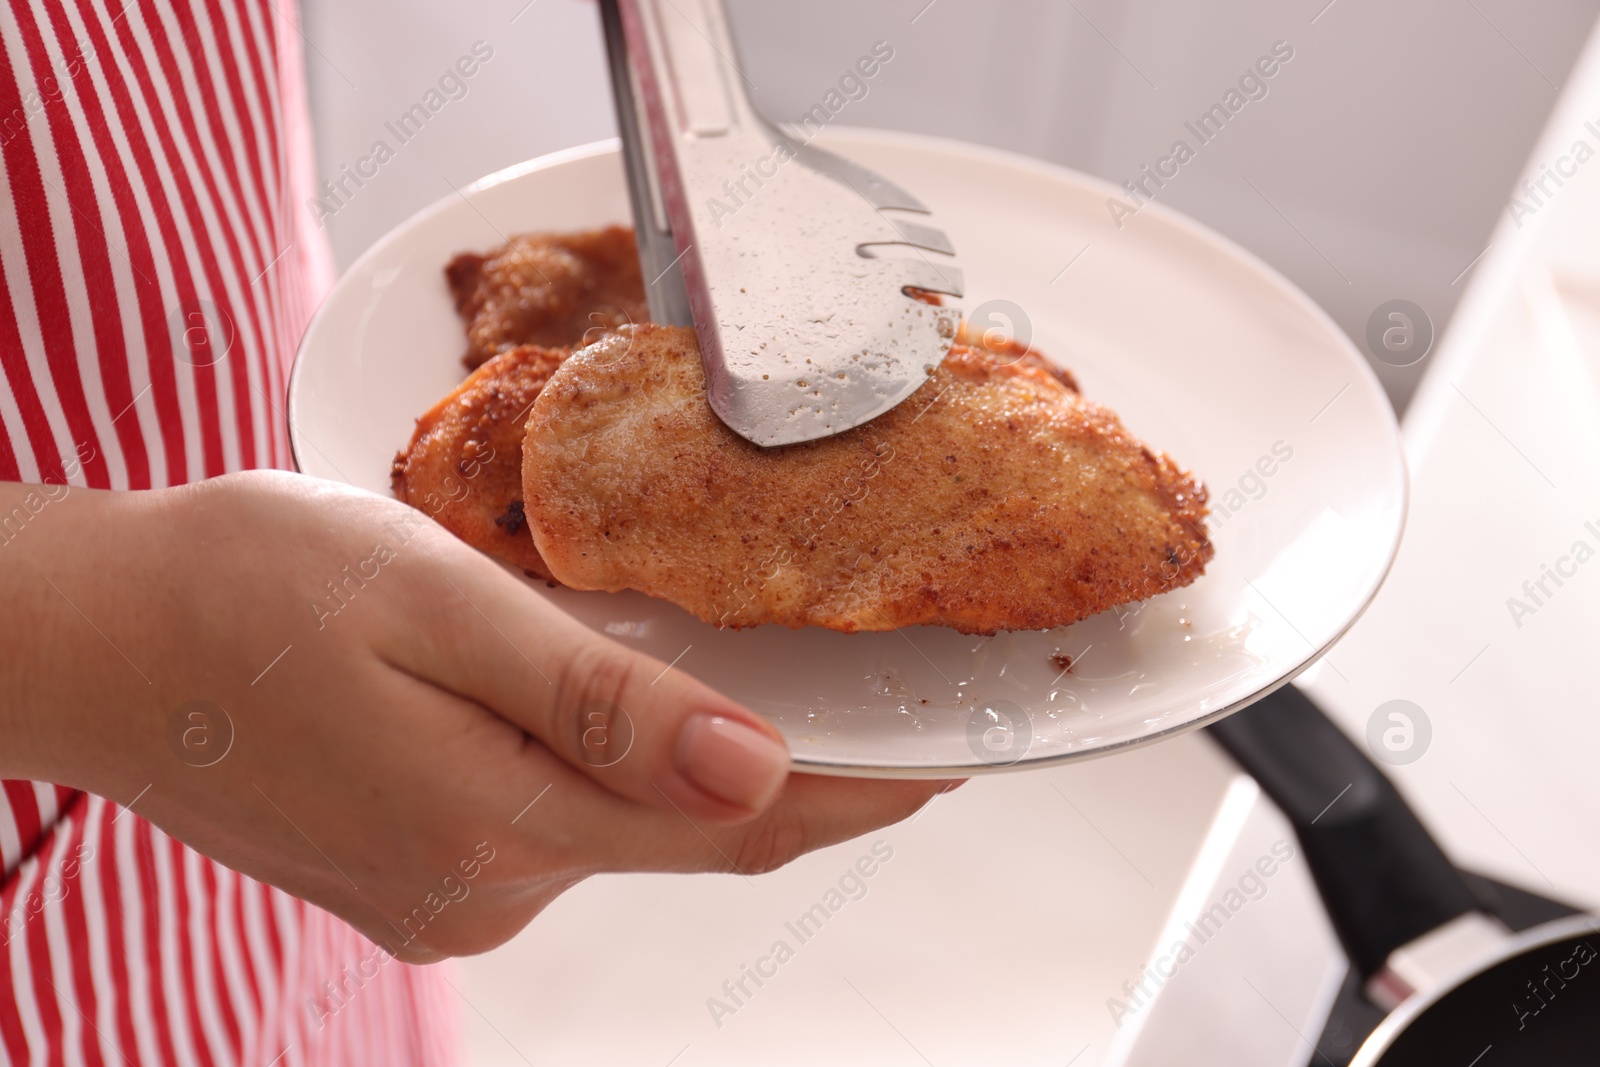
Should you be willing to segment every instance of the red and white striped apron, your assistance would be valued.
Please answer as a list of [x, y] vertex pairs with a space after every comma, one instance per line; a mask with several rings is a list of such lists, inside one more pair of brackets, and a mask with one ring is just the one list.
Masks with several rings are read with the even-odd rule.
[[[169, 486], [240, 469], [290, 466], [283, 408], [286, 376], [297, 339], [331, 277], [326, 250], [304, 206], [314, 183], [293, 0], [7, 0], [0, 29], [0, 479], [126, 489]], [[45, 783], [0, 782], [0, 1064], [440, 1064], [457, 1060], [452, 996], [438, 970], [394, 962], [333, 915], [212, 862], [111, 801]]]

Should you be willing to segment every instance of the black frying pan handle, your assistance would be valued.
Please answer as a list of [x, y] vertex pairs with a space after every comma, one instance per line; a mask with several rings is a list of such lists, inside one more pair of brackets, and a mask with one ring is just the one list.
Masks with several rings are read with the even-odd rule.
[[1255, 780], [1291, 821], [1334, 927], [1363, 982], [1381, 969], [1392, 951], [1457, 917], [1481, 907], [1464, 880], [1385, 775], [1309, 698], [1291, 684], [1211, 727], [1208, 731]]

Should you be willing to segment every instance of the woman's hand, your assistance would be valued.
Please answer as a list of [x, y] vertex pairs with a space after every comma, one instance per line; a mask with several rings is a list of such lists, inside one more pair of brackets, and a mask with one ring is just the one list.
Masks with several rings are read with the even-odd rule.
[[419, 513], [399, 503], [296, 475], [255, 471], [170, 490], [129, 494], [0, 485], [0, 519], [26, 513], [0, 536], [0, 591], [12, 609], [0, 618], [0, 775], [60, 781], [116, 799], [207, 855], [331, 910], [406, 960], [483, 951], [511, 937], [562, 891], [597, 871], [760, 871], [909, 815], [944, 785], [819, 778], [791, 773], [782, 737], [765, 721], [683, 674], [589, 631]]

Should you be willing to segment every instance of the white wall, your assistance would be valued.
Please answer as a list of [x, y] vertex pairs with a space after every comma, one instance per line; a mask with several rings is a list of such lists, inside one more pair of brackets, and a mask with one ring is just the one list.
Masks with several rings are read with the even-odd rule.
[[[1394, 297], [1414, 300], [1442, 327], [1463, 287], [1457, 276], [1483, 249], [1506, 195], [1600, 5], [1600, 0], [1540, 0], [1536, 14], [1510, 0], [1209, 0], [877, 0], [727, 0], [758, 101], [774, 119], [791, 120], [815, 103], [852, 61], [880, 38], [894, 45], [896, 57], [837, 121], [934, 133], [1025, 152], [1121, 182], [1155, 159], [1276, 40], [1288, 40], [1296, 56], [1160, 196], [1256, 252], [1313, 295], [1359, 343], [1373, 308]], [[614, 131], [594, 6], [581, 0], [387, 0], [302, 0], [322, 171], [329, 176], [358, 157], [478, 39], [496, 50], [461, 100], [451, 103], [327, 224], [342, 265], [408, 214], [484, 173], [550, 150], [607, 136]], [[1422, 368], [1378, 368], [1396, 401], [1408, 397]]]

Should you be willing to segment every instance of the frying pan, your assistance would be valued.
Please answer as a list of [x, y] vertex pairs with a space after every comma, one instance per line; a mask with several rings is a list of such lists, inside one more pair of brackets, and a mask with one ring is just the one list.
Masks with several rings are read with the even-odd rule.
[[[1388, 1013], [1356, 1052], [1351, 1067], [1495, 1067], [1530, 1064], [1545, 1067], [1600, 1064], [1600, 916], [1574, 915], [1513, 933], [1494, 917], [1380, 769], [1298, 689], [1289, 685], [1208, 730], [1281, 809], [1296, 831], [1324, 905], [1367, 1000]], [[1335, 1063], [1318, 1049], [1311, 1063]]]

